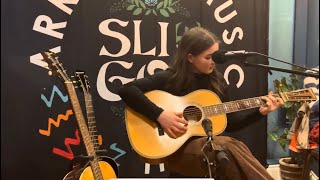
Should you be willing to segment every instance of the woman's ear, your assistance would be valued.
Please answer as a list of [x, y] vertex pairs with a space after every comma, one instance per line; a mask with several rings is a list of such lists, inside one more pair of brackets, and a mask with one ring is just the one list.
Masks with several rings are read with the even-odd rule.
[[190, 52], [187, 56], [188, 61], [192, 64], [193, 63], [193, 59], [194, 57]]

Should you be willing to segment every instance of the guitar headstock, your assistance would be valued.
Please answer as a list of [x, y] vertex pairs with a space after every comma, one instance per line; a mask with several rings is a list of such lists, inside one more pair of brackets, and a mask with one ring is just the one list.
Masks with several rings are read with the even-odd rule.
[[48, 65], [50, 72], [49, 70], [49, 75], [57, 75], [62, 78], [63, 78], [65, 82], [70, 81], [71, 81], [67, 74], [66, 75], [66, 71], [63, 66], [62, 63], [59, 62], [58, 58], [55, 53], [49, 51], [47, 52], [42, 52], [41, 55], [43, 56], [44, 60]]
[[87, 93], [89, 93], [90, 87], [88, 79], [88, 77], [84, 71], [76, 71], [75, 74], [75, 78], [78, 85], [81, 86], [82, 90]]
[[306, 88], [308, 89], [303, 89], [287, 92], [283, 92], [279, 93], [284, 102], [305, 102], [316, 101], [317, 99], [317, 98], [312, 88]]

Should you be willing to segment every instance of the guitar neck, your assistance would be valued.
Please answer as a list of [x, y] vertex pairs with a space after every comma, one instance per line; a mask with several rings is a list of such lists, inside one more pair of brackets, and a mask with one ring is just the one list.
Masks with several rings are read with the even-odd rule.
[[66, 87], [69, 94], [73, 109], [74, 109], [76, 117], [77, 122], [84, 141], [84, 144], [88, 155], [93, 157], [95, 158], [91, 161], [90, 162], [93, 173], [94, 176], [96, 180], [103, 180], [103, 177], [101, 172], [99, 166], [96, 153], [95, 152], [94, 146], [90, 138], [90, 135], [87, 127], [85, 121], [80, 105], [72, 82], [65, 82]]
[[259, 107], [266, 104], [265, 103], [262, 99], [261, 100], [262, 95], [261, 97], [257, 97], [240, 100], [232, 101], [220, 104], [215, 105], [205, 106], [203, 108], [204, 114], [208, 117], [215, 116], [213, 115], [225, 114], [240, 111], [254, 108]]
[[91, 138], [94, 145], [94, 149], [97, 150], [99, 149], [98, 136], [96, 133], [97, 133], [96, 124], [94, 113], [92, 99], [92, 97], [90, 93], [84, 92], [85, 102], [87, 117], [88, 123], [88, 127], [90, 135]]
[[[259, 96], [261, 97], [257, 97], [240, 100], [232, 101], [220, 104], [208, 106], [203, 107], [203, 110], [206, 116], [208, 117], [220, 114], [224, 114], [239, 111], [250, 109], [258, 107], [265, 105], [265, 103], [261, 98], [264, 96]], [[288, 92], [281, 92], [278, 94], [273, 94], [274, 97], [278, 97], [282, 99], [285, 102], [289, 101], [292, 102], [299, 102], [316, 100], [317, 99], [312, 89], [310, 88], [306, 88]]]

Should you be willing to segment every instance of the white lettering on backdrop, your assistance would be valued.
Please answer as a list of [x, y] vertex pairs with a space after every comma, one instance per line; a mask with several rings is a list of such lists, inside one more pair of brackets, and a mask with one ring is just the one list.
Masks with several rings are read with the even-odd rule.
[[[133, 20], [133, 29], [134, 33], [133, 46], [133, 55], [142, 55], [162, 57], [169, 56], [167, 49], [168, 30], [169, 23], [165, 22], [158, 22], [160, 29], [159, 33], [161, 42], [160, 45], [160, 53], [156, 56], [156, 45], [144, 53], [141, 50], [141, 43], [140, 28], [143, 20]], [[130, 22], [112, 18], [101, 22], [99, 26], [99, 30], [101, 34], [117, 39], [121, 42], [121, 49], [116, 53], [112, 54], [107, 50], [108, 46], [104, 45], [101, 47], [99, 56], [120, 57], [128, 54], [132, 44], [129, 38], [119, 32], [113, 31], [109, 29], [109, 23], [116, 23], [125, 29]], [[119, 64], [126, 69], [130, 69], [133, 65], [134, 62], [130, 63], [123, 61], [112, 61], [103, 65], [100, 69], [97, 78], [97, 88], [100, 96], [104, 99], [110, 101], [118, 101], [121, 99], [117, 94], [113, 93], [107, 88], [105, 73], [110, 64], [114, 63]], [[34, 22], [33, 30], [59, 39], [63, 39], [63, 33], [56, 31], [58, 29], [66, 28], [67, 22], [63, 22], [53, 23], [52, 19], [45, 15], [39, 15]], [[220, 14], [224, 9], [229, 8], [233, 4], [233, 0], [227, 0], [215, 9], [214, 13], [214, 17], [219, 23], [224, 24], [236, 17], [238, 11], [234, 10], [222, 18]], [[229, 45], [233, 43], [237, 37], [241, 41], [245, 35], [241, 27], [235, 27], [232, 31], [230, 36], [229, 30], [225, 29], [222, 34], [223, 42]], [[237, 84], [238, 89], [242, 85], [245, 76], [244, 72], [240, 66], [231, 65], [225, 69], [224, 76], [225, 80], [229, 83], [228, 77], [231, 70], [235, 70], [239, 72], [240, 78]], [[61, 1], [53, 0], [48, 0], [61, 10], [70, 15], [73, 11], [64, 4], [77, 4], [80, 0], [65, 0]], [[117, 79], [121, 81], [124, 84], [132, 81], [136, 79], [144, 77], [144, 74], [146, 65], [143, 65], [137, 73], [136, 78], [128, 78], [120, 76], [122, 75], [110, 77], [107, 81], [112, 82]], [[155, 69], [165, 69], [169, 66], [164, 61], [160, 60], [153, 60], [147, 64], [147, 71], [150, 75], [153, 74]], [[46, 63], [42, 61], [42, 57], [40, 53], [30, 56], [30, 62], [44, 68], [48, 68]], [[58, 46], [49, 50], [56, 53], [61, 52], [61, 47]], [[210, 6], [213, 1], [208, 0], [206, 5]], [[44, 23], [45, 21], [45, 26], [40, 26]]]

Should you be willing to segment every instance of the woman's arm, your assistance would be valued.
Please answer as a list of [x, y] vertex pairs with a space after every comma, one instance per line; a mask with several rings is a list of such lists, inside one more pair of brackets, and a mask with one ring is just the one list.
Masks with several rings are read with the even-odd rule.
[[147, 117], [148, 119], [160, 124], [166, 134], [167, 134], [172, 138], [177, 138], [183, 134], [187, 131], [187, 127], [181, 124], [187, 124], [188, 122], [181, 117], [183, 115], [179, 112], [165, 111], [149, 100], [143, 93], [154, 90], [165, 90], [165, 87], [168, 81], [171, 76], [171, 72], [167, 71], [163, 71], [142, 79], [136, 80], [123, 86], [123, 87], [119, 89], [118, 93], [124, 102], [130, 107], [139, 113]]
[[156, 122], [156, 120], [163, 111], [163, 109], [159, 107], [149, 100], [144, 94], [146, 92], [154, 90], [163, 90], [163, 88], [166, 84], [171, 74], [171, 72], [167, 71], [162, 71], [158, 72], [153, 75], [140, 79], [138, 79], [124, 85], [119, 89], [118, 94], [126, 104], [128, 106], [136, 111], [141, 114], [145, 116], [149, 119], [155, 122]]

